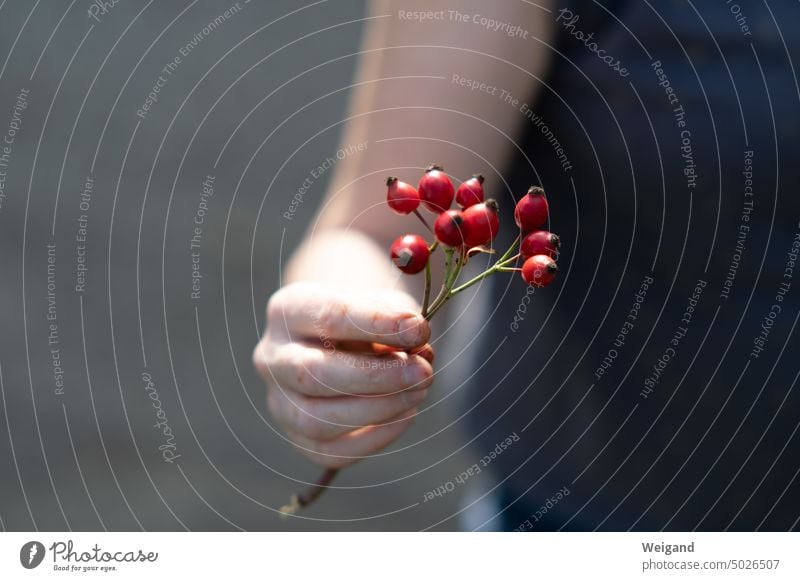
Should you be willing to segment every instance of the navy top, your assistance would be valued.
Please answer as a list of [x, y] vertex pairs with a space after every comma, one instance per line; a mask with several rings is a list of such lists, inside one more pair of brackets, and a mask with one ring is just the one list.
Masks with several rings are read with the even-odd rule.
[[[800, 93], [793, 65], [800, 63], [800, 6], [797, 2], [741, 3], [636, 0], [609, 2], [565, 2], [553, 11], [557, 33], [550, 73], [530, 116], [523, 151], [507, 174], [514, 189], [499, 201], [507, 208], [533, 183], [543, 184], [551, 204], [551, 229], [561, 235], [563, 247], [557, 283], [528, 295], [519, 280], [494, 276], [495, 308], [482, 351], [487, 358], [505, 340], [472, 385], [468, 417], [482, 454], [516, 431], [520, 438], [491, 462], [502, 482], [503, 511], [496, 519], [505, 529], [562, 530], [786, 530], [797, 526], [800, 515], [800, 438], [797, 434], [800, 387], [796, 384], [800, 343], [793, 332], [800, 302], [800, 268], [790, 271], [792, 243], [800, 231], [799, 173], [800, 147]], [[504, 248], [516, 234], [508, 223], [497, 246]]]

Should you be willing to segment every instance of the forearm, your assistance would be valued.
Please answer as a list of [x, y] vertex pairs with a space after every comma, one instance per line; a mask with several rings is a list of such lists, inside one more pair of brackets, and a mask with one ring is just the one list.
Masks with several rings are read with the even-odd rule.
[[[385, 193], [380, 186], [385, 173], [392, 172], [416, 177], [429, 162], [441, 162], [451, 175], [464, 179], [477, 171], [501, 173], [509, 160], [523, 120], [519, 110], [501, 100], [502, 90], [529, 103], [539, 83], [535, 78], [543, 76], [548, 50], [532, 36], [548, 41], [551, 34], [551, 19], [543, 18], [544, 11], [521, 2], [488, 3], [475, 0], [456, 3], [460, 13], [485, 15], [499, 21], [519, 23], [529, 31], [529, 39], [511, 38], [471, 23], [449, 20], [449, 12], [455, 5], [451, 2], [415, 0], [401, 2], [374, 2], [372, 10], [373, 19], [365, 36], [361, 65], [351, 101], [350, 117], [343, 135], [343, 145], [368, 142], [367, 150], [338, 165], [331, 184], [331, 193], [340, 199], [321, 216], [321, 226], [355, 225], [377, 237], [386, 236], [383, 224], [373, 218], [383, 208], [362, 212], [371, 203], [379, 203]], [[444, 11], [445, 20], [420, 23], [399, 19], [397, 6], [406, 11]], [[453, 81], [453, 75], [478, 81], [495, 88], [494, 95], [469, 89]]]
[[[397, 285], [397, 279], [388, 260], [388, 247], [394, 237], [405, 232], [425, 233], [414, 217], [395, 216], [385, 208], [385, 177], [392, 174], [413, 183], [429, 162], [441, 162], [452, 176], [463, 179], [478, 171], [499, 176], [510, 159], [523, 120], [518, 108], [502, 100], [503, 93], [530, 103], [545, 69], [552, 23], [543, 10], [521, 2], [487, 3], [474, 0], [459, 2], [455, 7], [461, 14], [481, 14], [499, 21], [520, 25], [528, 31], [527, 39], [514, 38], [450, 17], [453, 3], [412, 0], [401, 3], [373, 2], [348, 115], [342, 138], [342, 147], [366, 143], [366, 149], [337, 163], [315, 230], [293, 260], [288, 278], [330, 277], [347, 284]], [[401, 18], [398, 11], [443, 11], [444, 19], [420, 23]], [[483, 83], [495, 91], [474, 91], [454, 81], [454, 75]], [[356, 261], [343, 260], [331, 241], [349, 250], [363, 244]], [[361, 232], [375, 242], [371, 246], [356, 234], [342, 234], [341, 229]], [[488, 197], [503, 184], [494, 178], [489, 183]], [[314, 242], [321, 232], [330, 232], [324, 243]]]

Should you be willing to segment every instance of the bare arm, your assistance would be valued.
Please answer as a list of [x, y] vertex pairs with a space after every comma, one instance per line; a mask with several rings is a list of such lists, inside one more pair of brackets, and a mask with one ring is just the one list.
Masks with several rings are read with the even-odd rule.
[[[548, 64], [546, 44], [552, 35], [552, 17], [542, 9], [523, 2], [488, 3], [475, 0], [451, 2], [416, 0], [400, 3], [381, 0], [372, 3], [370, 23], [366, 32], [342, 146], [367, 142], [367, 149], [338, 163], [318, 220], [303, 249], [297, 253], [287, 273], [288, 280], [317, 280], [393, 287], [397, 280], [386, 257], [392, 237], [420, 226], [408, 218], [393, 216], [382, 204], [386, 191], [382, 186], [385, 175], [398, 174], [411, 182], [429, 162], [441, 162], [450, 174], [464, 179], [479, 170], [502, 170], [509, 161], [522, 124], [520, 111], [500, 98], [504, 91], [530, 103]], [[342, 268], [341, 260], [337, 260], [337, 243], [363, 248], [365, 240], [361, 236], [341, 233], [341, 229], [359, 231], [374, 241], [376, 248], [365, 252], [354, 269]], [[475, 15], [522, 28], [527, 38], [513, 37], [471, 21]], [[485, 84], [486, 90], [471, 89], [453, 81], [455, 76]], [[432, 13], [444, 20], [413, 20], [407, 15], [416, 12]], [[319, 264], [336, 265], [333, 272], [319, 270]], [[455, 3], [467, 22], [453, 14]], [[364, 271], [374, 272], [374, 277], [364, 281]], [[538, 3], [546, 8], [551, 0]]]
[[[267, 329], [254, 354], [254, 364], [267, 383], [269, 409], [301, 452], [323, 466], [339, 468], [385, 447], [406, 430], [433, 379], [433, 351], [427, 343], [430, 331], [414, 298], [420, 294], [411, 282], [422, 277], [401, 277], [388, 260], [388, 245], [399, 234], [424, 231], [412, 217], [397, 217], [386, 209], [384, 179], [389, 174], [411, 181], [431, 162], [443, 163], [450, 175], [465, 178], [475, 171], [500, 172], [509, 161], [523, 118], [518, 109], [503, 101], [503, 91], [530, 103], [546, 65], [546, 43], [550, 38], [552, 18], [542, 9], [520, 1], [489, 3], [472, 0], [457, 3], [461, 19], [453, 13], [453, 2], [413, 0], [403, 2], [402, 15], [395, 2], [374, 1], [343, 137], [343, 147], [366, 143], [366, 149], [337, 163], [329, 192], [300, 249], [295, 254], [286, 272], [287, 285], [269, 300]], [[475, 14], [520, 28], [526, 38], [491, 29], [472, 19]], [[419, 22], [413, 13], [431, 13], [434, 19]], [[461, 83], [460, 79], [477, 82], [475, 91]], [[398, 350], [386, 353], [386, 344]]]

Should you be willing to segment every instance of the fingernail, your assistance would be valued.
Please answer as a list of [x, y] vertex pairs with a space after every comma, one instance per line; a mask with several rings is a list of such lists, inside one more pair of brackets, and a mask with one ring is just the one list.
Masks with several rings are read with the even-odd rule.
[[398, 324], [398, 331], [401, 340], [411, 345], [417, 345], [420, 341], [422, 330], [421, 326], [423, 319], [417, 316], [411, 316], [400, 320]]
[[403, 375], [406, 385], [410, 387], [419, 387], [424, 382], [428, 380], [428, 374], [422, 366], [417, 364], [408, 364], [403, 370]]

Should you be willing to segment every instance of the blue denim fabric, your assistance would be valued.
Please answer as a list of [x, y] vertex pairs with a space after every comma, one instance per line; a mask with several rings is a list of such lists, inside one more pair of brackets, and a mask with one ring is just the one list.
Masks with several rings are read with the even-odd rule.
[[[500, 193], [501, 206], [510, 208], [531, 183], [542, 183], [551, 202], [551, 228], [563, 238], [558, 285], [536, 292], [515, 331], [511, 327], [526, 291], [517, 280], [495, 279], [492, 335], [484, 337], [486, 358], [505, 337], [505, 345], [480, 372], [472, 388], [470, 427], [486, 450], [515, 430], [523, 439], [491, 465], [503, 483], [503, 528], [514, 530], [565, 485], [572, 491], [538, 522], [536, 530], [718, 530], [789, 529], [798, 517], [800, 438], [791, 437], [798, 423], [800, 388], [789, 392], [798, 371], [798, 339], [789, 333], [798, 311], [798, 279], [760, 357], [750, 357], [760, 326], [773, 304], [800, 218], [800, 97], [793, 65], [800, 63], [800, 6], [797, 2], [739, 3], [634, 0], [627, 2], [563, 2], [553, 13], [558, 33], [551, 70], [534, 110], [542, 123], [529, 123], [523, 151], [510, 170], [512, 192]], [[751, 152], [754, 206], [743, 251], [727, 299], [721, 296], [736, 247], [743, 211], [746, 153]], [[641, 394], [679, 326], [699, 279], [706, 284], [675, 355], [646, 399]], [[606, 374], [594, 375], [611, 348], [644, 280], [654, 278], [634, 326]], [[497, 245], [504, 247], [516, 234], [507, 222]], [[598, 56], [600, 50], [625, 68], [626, 76]], [[569, 170], [559, 158], [553, 138], [569, 160]]]

